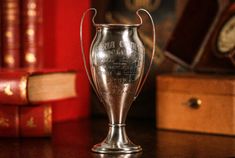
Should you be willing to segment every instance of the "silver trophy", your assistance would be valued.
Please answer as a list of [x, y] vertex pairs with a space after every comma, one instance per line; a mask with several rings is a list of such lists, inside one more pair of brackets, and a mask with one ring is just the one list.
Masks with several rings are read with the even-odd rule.
[[[109, 118], [109, 131], [107, 137], [100, 143], [95, 145], [92, 149], [93, 152], [102, 153], [117, 153], [121, 154], [126, 153], [133, 153], [142, 151], [141, 147], [131, 142], [126, 134], [125, 127], [126, 126], [125, 122], [127, 114], [132, 103], [137, 97], [143, 86], [149, 72], [153, 60], [155, 49], [155, 27], [151, 15], [146, 10], [142, 9], [137, 10], [136, 13], [140, 20], [140, 24], [96, 24], [94, 20], [97, 12], [95, 8], [89, 8], [83, 15], [80, 26], [80, 38], [83, 60], [86, 72], [91, 85], [93, 88], [96, 94], [104, 106]], [[145, 12], [151, 20], [153, 32], [153, 50], [150, 63], [145, 75], [144, 76], [145, 54], [145, 48], [139, 37], [138, 29], [142, 24], [142, 19], [139, 13], [141, 11]], [[83, 22], [86, 15], [89, 11], [94, 11], [94, 15], [92, 21], [96, 29], [96, 34], [92, 42], [90, 49], [90, 70], [88, 70], [88, 66], [86, 62], [86, 58], [84, 53], [82, 32], [83, 30]]]

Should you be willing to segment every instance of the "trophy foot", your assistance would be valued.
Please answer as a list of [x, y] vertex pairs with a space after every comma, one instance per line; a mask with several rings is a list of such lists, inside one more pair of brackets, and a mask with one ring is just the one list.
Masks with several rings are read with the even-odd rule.
[[101, 153], [106, 154], [104, 153], [111, 154], [125, 154], [132, 153], [141, 152], [142, 150], [141, 146], [137, 145], [136, 145], [130, 141], [126, 134], [125, 129], [125, 124], [110, 124], [109, 131], [107, 136], [105, 140], [99, 144], [94, 145], [94, 146], [92, 149], [92, 151], [97, 153]]
[[132, 153], [141, 152], [142, 150], [142, 148], [140, 146], [136, 145], [129, 143], [131, 144], [119, 144], [119, 146], [115, 146], [112, 144], [108, 144], [103, 142], [99, 144], [96, 144], [92, 149], [92, 151], [97, 153], [101, 153], [106, 154], [104, 153], [111, 154], [128, 154]]

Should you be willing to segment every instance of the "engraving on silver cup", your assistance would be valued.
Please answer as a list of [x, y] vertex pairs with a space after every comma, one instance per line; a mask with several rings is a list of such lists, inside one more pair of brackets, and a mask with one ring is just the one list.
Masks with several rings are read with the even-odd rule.
[[[93, 146], [92, 151], [100, 153], [133, 153], [142, 151], [141, 147], [132, 143], [126, 134], [125, 127], [125, 122], [127, 114], [132, 103], [136, 98], [140, 92], [150, 70], [155, 52], [155, 29], [153, 21], [149, 13], [143, 9], [139, 9], [136, 13], [140, 19], [140, 24], [96, 24], [94, 20], [97, 11], [93, 8], [89, 8], [83, 15], [80, 26], [80, 38], [83, 60], [85, 68], [89, 81], [98, 97], [103, 104], [109, 118], [109, 131], [107, 137], [100, 143]], [[145, 56], [145, 51], [144, 46], [139, 37], [138, 29], [142, 24], [142, 19], [139, 14], [140, 10], [148, 14], [152, 23], [153, 31], [153, 50], [151, 60], [145, 76], [144, 74]], [[90, 47], [90, 71], [88, 70], [85, 56], [83, 46], [82, 30], [84, 17], [85, 17], [87, 12], [93, 10], [95, 13], [92, 20], [93, 24], [96, 28], [96, 34]]]

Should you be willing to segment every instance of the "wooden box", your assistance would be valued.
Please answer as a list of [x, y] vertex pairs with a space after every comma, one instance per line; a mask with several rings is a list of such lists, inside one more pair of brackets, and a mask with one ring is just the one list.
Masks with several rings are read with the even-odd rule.
[[157, 89], [156, 98], [157, 108], [156, 106], [157, 128], [177, 130], [198, 132], [220, 134], [231, 135], [235, 135], [235, 76], [200, 75], [198, 74], [170, 74], [168, 75], [161, 75], [157, 77]]

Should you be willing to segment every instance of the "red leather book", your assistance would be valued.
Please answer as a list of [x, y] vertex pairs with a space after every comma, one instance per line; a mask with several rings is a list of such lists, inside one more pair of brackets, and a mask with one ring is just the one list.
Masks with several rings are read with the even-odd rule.
[[2, 65], [2, 8], [3, 10], [2, 5], [2, 1], [0, 1], [0, 68]]
[[11, 137], [15, 137], [19, 136], [19, 117], [18, 108], [13, 106], [11, 107], [4, 105], [0, 105], [0, 136]]
[[76, 73], [71, 71], [55, 71], [49, 70], [39, 71], [41, 70], [30, 72], [23, 69], [19, 69], [17, 70], [0, 70], [0, 104], [11, 104], [16, 105], [33, 104], [44, 103], [74, 97], [76, 96]]
[[[19, 43], [19, 26], [20, 28], [19, 19], [19, 0], [2, 0], [1, 3], [1, 40], [2, 40], [1, 44], [1, 49], [2, 65], [3, 67], [12, 69], [18, 67], [20, 63], [19, 58], [19, 50], [20, 52]], [[19, 108], [14, 106], [10, 107], [4, 105], [0, 105], [0, 136], [14, 136], [14, 137], [19, 135]]]
[[2, 46], [3, 62], [3, 66], [7, 68], [11, 68], [18, 67], [20, 63], [19, 60], [19, 48], [20, 50], [19, 43], [20, 39], [19, 38], [19, 29], [20, 25], [19, 20], [19, 0], [2, 0], [2, 9], [1, 7], [2, 13]]
[[0, 108], [0, 136], [9, 137], [39, 137], [50, 136], [52, 128], [52, 115], [51, 106], [46, 104], [44, 105], [33, 107], [21, 107], [20, 109], [15, 107], [14, 106], [10, 107], [6, 105], [1, 105]]
[[[44, 63], [47, 68], [67, 68], [76, 70], [80, 72], [77, 81], [77, 90], [78, 94], [76, 99], [70, 100], [66, 100], [53, 104], [53, 122], [61, 122], [71, 120], [76, 120], [81, 118], [90, 117], [90, 88], [84, 68], [82, 60], [81, 52], [81, 48], [79, 43], [80, 39], [79, 30], [80, 23], [83, 12], [90, 7], [90, 1], [68, 0], [43, 0], [43, 8], [44, 44]], [[89, 49], [91, 31], [89, 14], [84, 22], [84, 40], [86, 52], [88, 53]]]
[[[42, 37], [43, 27], [42, 29], [43, 24], [42, 13], [42, 0], [21, 0], [21, 37], [21, 48], [22, 46], [21, 55], [21, 67], [32, 69], [42, 67], [42, 50], [43, 44]], [[42, 111], [44, 111], [46, 106], [47, 111], [51, 111], [52, 109], [51, 105], [43, 104], [38, 104], [38, 107], [34, 107], [30, 104], [25, 104], [26, 107], [19, 107], [21, 114], [21, 124], [22, 128], [21, 135], [24, 136], [43, 136], [51, 134], [51, 130], [52, 120], [51, 122], [52, 113], [48, 113], [50, 121], [43, 115]], [[33, 123], [31, 128], [24, 123], [28, 118], [31, 122], [33, 121], [37, 122], [38, 126], [33, 126]], [[47, 127], [51, 127], [43, 129], [43, 123], [47, 123]], [[44, 131], [47, 130], [47, 132]]]
[[[4, 33], [8, 36], [3, 37], [4, 42], [3, 43], [4, 52], [2, 56], [5, 61], [3, 65], [6, 68], [12, 68], [10, 69], [18, 68], [20, 64], [19, 58], [20, 54], [25, 60], [21, 60], [21, 66], [29, 68], [37, 67], [41, 66], [42, 61], [39, 55], [42, 48], [42, 18], [40, 9], [42, 9], [42, 5], [37, 2], [42, 2], [39, 0], [35, 1], [36, 5], [35, 5], [33, 0], [29, 1], [9, 0], [4, 0], [0, 2], [5, 5], [0, 5], [1, 7], [0, 12], [3, 13], [3, 28], [0, 32]], [[51, 111], [52, 109], [51, 105], [43, 104], [38, 105], [33, 107], [29, 104], [23, 104], [24, 107], [4, 105], [0, 105], [0, 136], [8, 136], [19, 137], [17, 136], [32, 137], [47, 136], [51, 134], [51, 130], [52, 120], [51, 122], [52, 115]], [[19, 4], [21, 7], [21, 25], [21, 32], [19, 32]], [[8, 86], [3, 89], [11, 95], [11, 88]], [[19, 42], [22, 48], [23, 52], [20, 53], [19, 48]], [[0, 87], [6, 85], [0, 82]], [[21, 38], [21, 44], [19, 41]], [[28, 53], [22, 53], [24, 52], [30, 52]], [[4, 78], [1, 76], [0, 74], [0, 78]], [[1, 50], [0, 53], [1, 56]]]
[[25, 137], [33, 137], [37, 136], [38, 137], [42, 136], [42, 137], [46, 136], [50, 136], [52, 131], [52, 112], [51, 105], [43, 104], [42, 105], [34, 107], [21, 107], [20, 110], [20, 136]]
[[43, 21], [42, 14], [42, 0], [22, 0], [22, 20], [21, 18], [22, 26], [21, 32], [22, 38], [21, 36], [22, 42], [22, 53], [21, 58], [23, 67], [32, 68], [38, 67], [36, 68], [38, 68], [42, 66], [42, 57], [41, 59], [42, 52], [42, 48], [43, 44], [42, 39], [42, 32], [43, 34], [42, 27], [42, 19]]

